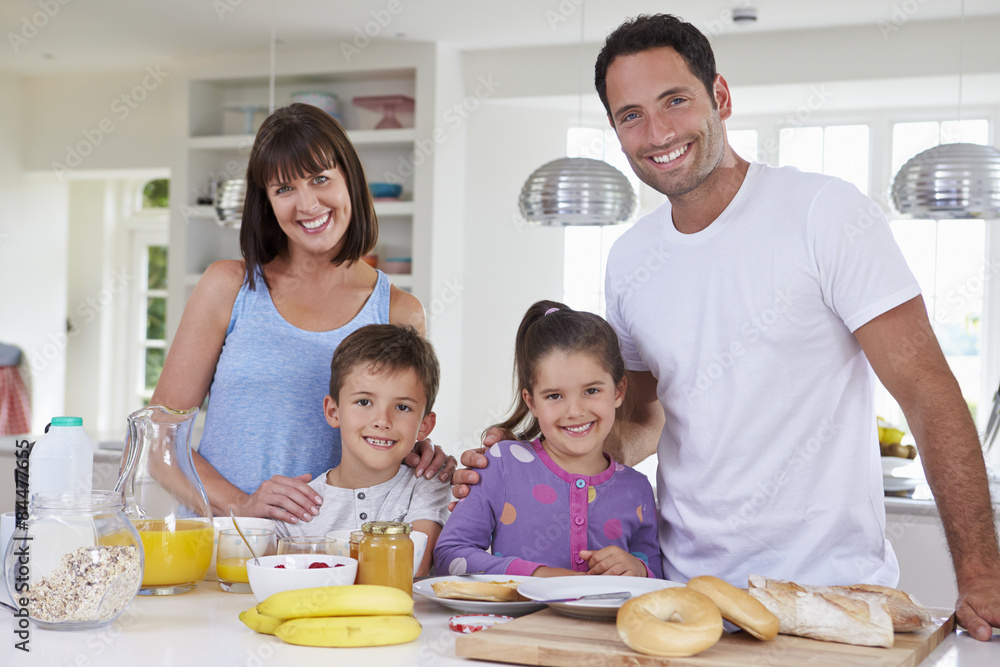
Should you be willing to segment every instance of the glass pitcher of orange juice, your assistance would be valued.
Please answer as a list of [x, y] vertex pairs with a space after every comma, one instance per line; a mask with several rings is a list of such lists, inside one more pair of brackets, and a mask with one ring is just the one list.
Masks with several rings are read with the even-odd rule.
[[214, 534], [212, 515], [205, 491], [193, 463], [190, 441], [191, 429], [199, 411], [197, 407], [181, 411], [161, 406], [150, 406], [129, 415], [121, 470], [115, 490], [123, 494], [126, 514], [138, 530], [145, 556], [143, 579], [139, 593], [147, 595], [172, 595], [190, 591], [204, 578], [209, 568], [213, 551]]

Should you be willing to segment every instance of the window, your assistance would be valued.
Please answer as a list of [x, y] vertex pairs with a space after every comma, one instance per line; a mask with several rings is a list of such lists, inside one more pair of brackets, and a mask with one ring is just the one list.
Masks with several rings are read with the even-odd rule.
[[150, 397], [164, 365], [166, 349], [166, 318], [167, 284], [166, 277], [168, 248], [164, 245], [143, 245], [144, 256], [143, 262], [145, 266], [144, 283], [141, 287], [145, 316], [145, 325], [141, 340], [144, 363], [142, 388], [139, 394], [144, 398]]
[[130, 347], [134, 352], [130, 355], [128, 393], [131, 410], [146, 406], [151, 397], [164, 364], [166, 353], [167, 272], [168, 261], [167, 228], [169, 197], [169, 179], [156, 179], [146, 182], [141, 188], [141, 206], [129, 221], [131, 243], [133, 286], [131, 302]]
[[[609, 226], [569, 226], [565, 228], [564, 247], [564, 271], [563, 302], [575, 309], [604, 315], [604, 274], [608, 253], [611, 246], [618, 237], [631, 227], [631, 223]], [[604, 160], [621, 171], [631, 182], [641, 200], [641, 188], [645, 187], [634, 173], [621, 149], [616, 135], [613, 130], [602, 130], [590, 128], [570, 128], [567, 134], [567, 156]]]
[[[891, 229], [921, 287], [931, 322], [947, 360], [957, 379], [974, 418], [981, 422], [983, 411], [978, 408], [988, 392], [984, 385], [985, 357], [981, 335], [984, 316], [984, 288], [995, 269], [988, 265], [986, 223], [981, 220], [924, 220], [902, 219], [890, 221]], [[938, 144], [955, 142], [988, 143], [989, 125], [985, 119], [964, 121], [895, 123], [892, 132], [892, 175], [910, 158]], [[883, 386], [879, 385], [876, 396], [876, 406], [881, 416], [906, 427], [901, 410]]]
[[869, 195], [869, 129], [867, 125], [835, 125], [823, 127], [798, 127], [781, 129], [779, 137], [779, 166], [794, 166], [804, 171], [816, 172], [838, 177], [856, 185], [861, 192]]

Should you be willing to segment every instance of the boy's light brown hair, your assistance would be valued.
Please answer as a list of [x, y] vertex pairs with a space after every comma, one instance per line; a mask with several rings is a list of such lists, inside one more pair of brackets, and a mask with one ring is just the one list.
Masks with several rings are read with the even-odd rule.
[[374, 324], [365, 326], [348, 335], [336, 349], [331, 362], [330, 396], [339, 403], [339, 393], [348, 374], [360, 369], [369, 370], [376, 373], [386, 372], [390, 374], [411, 368], [416, 374], [425, 394], [426, 402], [425, 415], [431, 412], [440, 383], [440, 367], [433, 346], [412, 327], [387, 324]]

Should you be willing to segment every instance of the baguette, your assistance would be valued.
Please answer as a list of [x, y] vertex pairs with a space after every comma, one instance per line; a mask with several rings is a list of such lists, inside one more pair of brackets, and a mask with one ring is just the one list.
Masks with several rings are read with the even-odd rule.
[[931, 616], [928, 610], [906, 593], [897, 589], [877, 585], [857, 584], [859, 585], [831, 587], [831, 590], [842, 592], [846, 595], [865, 595], [874, 596], [886, 609], [891, 616], [894, 632], [917, 632], [931, 623]]
[[894, 642], [893, 626], [891, 617], [876, 595], [869, 593], [851, 596], [832, 590], [828, 587], [808, 587], [789, 582], [768, 579], [759, 575], [749, 575], [749, 593], [778, 617], [780, 624], [780, 633], [806, 637], [820, 640], [867, 646], [892, 647]]
[[524, 600], [517, 592], [518, 582], [513, 580], [504, 582], [498, 581], [450, 581], [433, 582], [432, 587], [436, 595], [441, 598], [499, 602], [510, 602]]

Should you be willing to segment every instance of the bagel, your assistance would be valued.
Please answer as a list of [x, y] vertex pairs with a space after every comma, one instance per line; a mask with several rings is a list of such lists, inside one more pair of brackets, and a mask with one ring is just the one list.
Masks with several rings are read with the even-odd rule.
[[628, 647], [643, 654], [671, 657], [686, 657], [703, 651], [714, 645], [721, 637], [723, 630], [722, 616], [716, 604], [708, 597], [692, 589], [681, 587], [674, 587], [647, 593], [626, 602], [619, 610], [617, 616], [617, 628], [620, 637]]
[[713, 576], [699, 576], [688, 581], [686, 586], [707, 596], [719, 607], [722, 617], [745, 630], [758, 639], [767, 641], [772, 640], [777, 636], [780, 626], [778, 617], [747, 592]]

